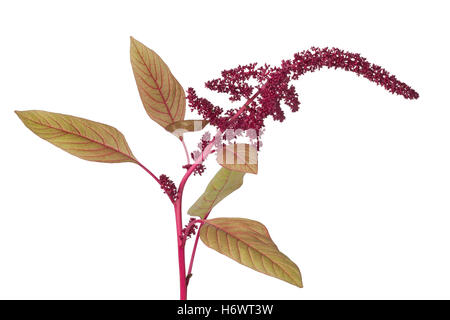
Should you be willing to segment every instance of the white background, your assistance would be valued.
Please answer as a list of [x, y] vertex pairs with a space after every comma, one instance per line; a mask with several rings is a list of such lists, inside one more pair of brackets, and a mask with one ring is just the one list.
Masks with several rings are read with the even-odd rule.
[[[300, 266], [305, 284], [303, 290], [253, 271], [200, 244], [188, 297], [194, 299], [289, 299], [450, 298], [450, 259], [449, 254], [450, 192], [450, 108], [448, 97], [449, 51], [446, 1], [179, 1], [2, 1], [0, 5], [0, 131], [1, 135], [0, 196], [0, 298], [77, 299], [178, 299], [178, 276], [174, 217], [169, 203], [156, 183], [134, 164], [104, 164], [81, 161], [33, 135], [14, 114], [13, 110], [38, 109], [75, 115], [113, 125], [123, 132], [137, 158], [157, 174], [166, 173], [178, 181], [183, 173], [184, 152], [177, 140], [148, 118], [140, 102], [129, 62], [129, 38], [130, 34], [160, 54], [185, 88], [191, 86], [218, 104], [226, 100], [204, 89], [203, 82], [219, 76], [221, 70], [252, 62], [277, 63], [310, 46], [333, 46], [359, 53], [388, 70], [420, 92], [420, 100], [409, 101], [389, 93], [369, 81], [343, 71], [325, 70], [303, 76], [296, 84], [302, 103], [300, 113], [290, 114], [284, 124], [269, 122], [257, 176], [247, 175], [243, 187], [217, 206], [211, 217], [245, 217], [265, 223], [279, 248]], [[189, 181], [184, 202], [185, 210], [195, 201], [219, 166], [209, 158], [207, 175]], [[192, 148], [199, 140], [198, 134], [187, 140]]]

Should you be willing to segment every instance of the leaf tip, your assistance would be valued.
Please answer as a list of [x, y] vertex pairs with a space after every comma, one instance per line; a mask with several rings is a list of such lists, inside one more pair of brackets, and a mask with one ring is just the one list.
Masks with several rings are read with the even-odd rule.
[[23, 113], [26, 111], [22, 111], [16, 110], [13, 112], [21, 119], [22, 119]]
[[137, 50], [140, 45], [142, 45], [137, 39], [132, 36], [130, 36], [130, 46], [132, 49], [135, 48]]
[[299, 288], [303, 288], [303, 282], [301, 273], [298, 267], [298, 266], [295, 265], [297, 269], [298, 273], [298, 275], [296, 275], [292, 278], [293, 282], [290, 282], [294, 285]]
[[139, 43], [133, 36], [130, 36], [130, 51], [133, 52], [133, 50], [136, 50], [136, 46], [138, 42]]

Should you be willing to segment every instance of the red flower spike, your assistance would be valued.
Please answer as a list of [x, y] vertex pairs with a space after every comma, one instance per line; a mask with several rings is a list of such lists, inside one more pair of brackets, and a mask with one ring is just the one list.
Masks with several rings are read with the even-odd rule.
[[159, 177], [161, 188], [173, 201], [176, 201], [177, 199], [177, 188], [174, 182], [167, 176], [163, 174]]
[[190, 218], [190, 219], [188, 223], [182, 230], [181, 236], [181, 240], [186, 240], [190, 238], [192, 236], [196, 234], [196, 229], [197, 231], [198, 227], [196, 224], [196, 218]]
[[[223, 109], [214, 105], [206, 99], [198, 97], [192, 88], [188, 88], [188, 98], [191, 109], [196, 111], [213, 125], [222, 131], [226, 129], [259, 130], [264, 128], [264, 120], [269, 116], [278, 121], [284, 121], [285, 115], [281, 107], [282, 102], [294, 112], [299, 110], [300, 102], [295, 88], [290, 82], [297, 79], [302, 75], [308, 72], [313, 72], [324, 67], [350, 71], [382, 86], [392, 93], [401, 95], [408, 99], [417, 99], [419, 96], [417, 92], [382, 68], [369, 62], [358, 54], [346, 52], [336, 48], [314, 48], [295, 54], [293, 60], [283, 60], [280, 67], [271, 67], [266, 65], [259, 67], [254, 63], [221, 72], [222, 78], [212, 80], [205, 83], [206, 87], [213, 91], [229, 94], [229, 101], [238, 101], [242, 98], [249, 99], [255, 90], [259, 90], [259, 97], [254, 101], [237, 117], [233, 123], [228, 123], [228, 118], [234, 116], [238, 109], [229, 109], [224, 113]], [[257, 85], [251, 85], [248, 81], [252, 79], [257, 81]]]

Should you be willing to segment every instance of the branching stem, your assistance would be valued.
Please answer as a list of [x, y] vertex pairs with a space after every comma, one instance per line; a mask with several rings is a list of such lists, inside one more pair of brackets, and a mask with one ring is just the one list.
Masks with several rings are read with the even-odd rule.
[[[177, 233], [178, 252], [180, 287], [180, 300], [187, 300], [187, 277], [189, 280], [192, 269], [196, 248], [197, 247], [199, 230], [195, 241], [188, 272], [186, 276], [185, 249], [185, 244], [182, 238], [182, 200], [184, 188], [191, 174], [195, 171], [196, 167], [203, 163], [210, 154], [214, 152], [213, 148], [216, 140], [222, 135], [222, 131], [219, 129], [217, 133], [211, 140], [184, 175], [178, 187], [177, 200], [175, 203], [175, 210]], [[245, 110], [256, 98], [264, 87], [264, 84], [254, 95], [249, 98], [243, 106], [239, 109], [237, 113], [230, 117], [228, 124], [230, 126]]]

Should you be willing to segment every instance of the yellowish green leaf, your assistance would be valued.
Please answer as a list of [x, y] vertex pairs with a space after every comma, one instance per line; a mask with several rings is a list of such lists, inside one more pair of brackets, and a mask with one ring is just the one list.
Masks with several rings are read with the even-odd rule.
[[108, 125], [73, 116], [37, 110], [31, 110], [27, 111], [16, 111], [16, 113], [22, 121], [30, 130], [43, 139], [71, 154], [85, 160], [91, 161], [111, 163], [126, 162], [138, 162], [132, 153], [122, 133], [113, 127]]
[[183, 121], [179, 121], [172, 123], [165, 127], [166, 130], [178, 137], [180, 137], [186, 132], [193, 132], [202, 130], [208, 123], [208, 121], [204, 120], [181, 120]]
[[140, 96], [147, 114], [156, 122], [164, 128], [173, 123], [184, 119], [186, 106], [185, 92], [182, 87], [172, 74], [170, 70], [163, 60], [152, 50], [147, 47], [140, 42], [131, 37], [130, 52], [130, 57], [133, 71]]
[[188, 211], [189, 215], [201, 217], [203, 219], [211, 210], [211, 209], [231, 193], [240, 188], [243, 183], [243, 176], [246, 174], [242, 172], [232, 171], [225, 168], [221, 168], [216, 175], [212, 178], [205, 191], [196, 202], [192, 205]]
[[231, 170], [249, 173], [257, 174], [258, 168], [258, 162], [257, 151], [255, 147], [248, 144], [237, 143], [224, 146], [218, 150], [217, 155], [217, 160], [220, 165]]
[[206, 220], [200, 229], [200, 238], [207, 246], [250, 268], [265, 274], [282, 280], [299, 287], [302, 287], [302, 283], [301, 274], [296, 264], [290, 260], [287, 256], [280, 252], [272, 240], [265, 226], [257, 221], [240, 218], [215, 218], [217, 219]]

